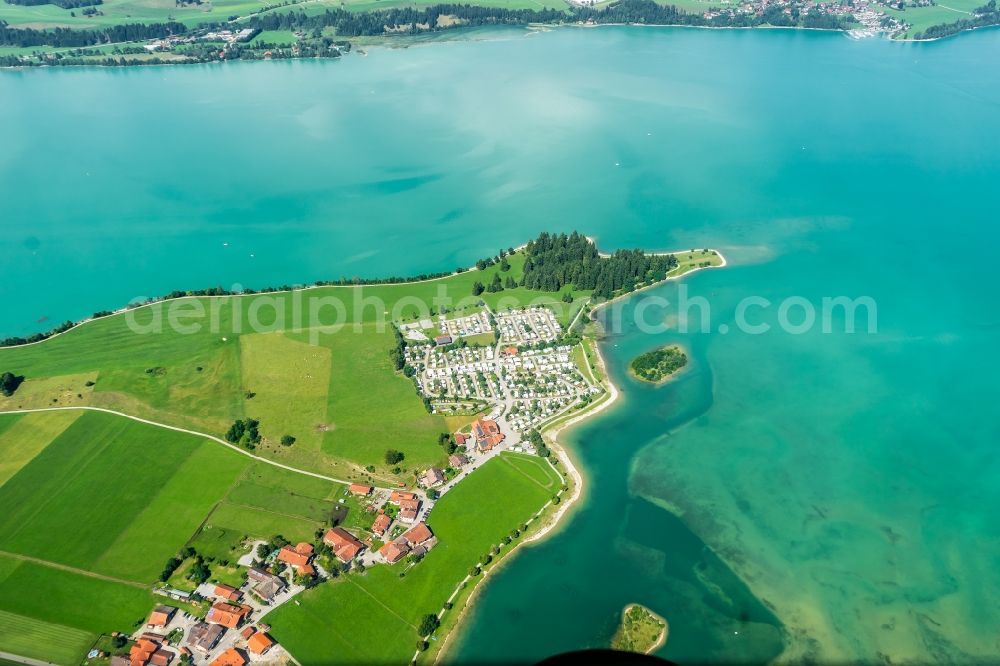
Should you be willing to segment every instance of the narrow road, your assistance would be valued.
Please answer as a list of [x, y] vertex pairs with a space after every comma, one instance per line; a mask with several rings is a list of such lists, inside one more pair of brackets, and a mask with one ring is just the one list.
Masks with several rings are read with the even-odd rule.
[[130, 419], [134, 421], [165, 429], [192, 435], [213, 441], [251, 459], [289, 471], [332, 482], [348, 485], [354, 482], [300, 469], [271, 460], [251, 453], [229, 442], [209, 434], [162, 423], [105, 408], [86, 406], [70, 406], [68, 407], [54, 407], [0, 411], [0, 414], [17, 414], [75, 410], [85, 410], [106, 413]]
[[26, 555], [0, 550], [0, 555], [7, 557], [73, 573], [89, 577], [125, 585], [136, 588], [145, 590], [149, 590], [151, 586], [137, 582], [98, 573]]

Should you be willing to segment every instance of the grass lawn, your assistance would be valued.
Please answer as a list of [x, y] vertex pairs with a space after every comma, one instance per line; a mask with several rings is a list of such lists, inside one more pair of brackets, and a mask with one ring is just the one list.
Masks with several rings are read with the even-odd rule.
[[560, 482], [555, 472], [535, 465], [531, 457], [505, 454], [481, 467], [439, 501], [431, 515], [430, 526], [441, 542], [402, 578], [398, 577], [405, 565], [371, 567], [362, 577], [354, 574], [302, 594], [299, 605], [287, 604], [268, 616], [274, 636], [303, 664], [354, 663], [360, 660], [404, 663], [412, 655], [417, 637], [415, 628], [423, 614], [437, 612], [467, 573], [500, 540], [536, 513], [552, 497]]
[[163, 562], [185, 542], [246, 463], [232, 452], [189, 435], [163, 430], [111, 415], [89, 412], [80, 416], [0, 488], [0, 505], [7, 508], [0, 517], [0, 549], [141, 582], [150, 582], [162, 567]]
[[41, 413], [21, 415], [0, 415], [0, 487], [41, 451], [57, 436], [78, 418], [82, 412]]
[[[142, 622], [154, 604], [153, 595], [147, 590], [7, 557], [0, 555], [0, 649], [61, 664], [73, 665], [81, 662], [86, 651], [101, 633], [117, 630], [130, 632]], [[40, 637], [51, 634], [51, 640], [35, 641], [27, 647], [21, 632]]]

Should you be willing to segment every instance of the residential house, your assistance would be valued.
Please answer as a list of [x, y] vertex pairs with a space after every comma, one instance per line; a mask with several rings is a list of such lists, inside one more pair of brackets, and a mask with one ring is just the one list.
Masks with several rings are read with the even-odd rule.
[[327, 530], [324, 535], [323, 540], [333, 551], [336, 557], [345, 564], [351, 562], [364, 548], [364, 544], [353, 535], [344, 529], [339, 527], [335, 527]]
[[214, 660], [208, 666], [243, 666], [248, 663], [248, 659], [240, 650], [230, 647], [222, 653]]
[[153, 655], [160, 647], [160, 642], [143, 637], [140, 637], [131, 647], [129, 653], [129, 662], [130, 666], [146, 666], [150, 661]]
[[495, 420], [479, 419], [473, 423], [472, 430], [473, 435], [476, 440], [478, 449], [483, 452], [490, 451], [501, 443], [504, 438]]
[[265, 655], [275, 643], [273, 639], [265, 632], [258, 632], [253, 634], [248, 641], [248, 648], [250, 652], [259, 655]]
[[311, 563], [313, 556], [313, 546], [305, 542], [301, 542], [294, 547], [287, 545], [280, 550], [277, 557], [278, 560], [287, 564], [293, 568], [293, 570], [302, 575], [313, 575], [315, 570]]
[[370, 486], [355, 483], [349, 486], [349, 491], [352, 495], [363, 496], [367, 496], [371, 494], [374, 489]]
[[468, 436], [463, 433], [456, 433], [454, 436], [455, 441], [458, 446], [465, 446], [468, 439]]
[[170, 622], [177, 610], [177, 608], [161, 604], [155, 607], [151, 614], [147, 625], [153, 627], [165, 627]]
[[448, 457], [449, 464], [452, 468], [457, 469], [461, 468], [469, 463], [469, 458], [462, 454], [453, 454]]
[[417, 518], [421, 504], [420, 499], [404, 499], [399, 502], [400, 510], [397, 518], [402, 522], [410, 523], [414, 522]]
[[149, 662], [150, 666], [169, 666], [175, 655], [173, 651], [161, 648], [155, 651], [150, 658]]
[[238, 601], [242, 595], [242, 592], [231, 586], [223, 584], [217, 584], [214, 589], [214, 593], [216, 597], [229, 601]]
[[240, 636], [245, 640], [249, 639], [256, 631], [256, 629], [254, 626], [247, 624], [240, 632]]
[[450, 344], [453, 342], [453, 338], [449, 335], [440, 335], [436, 337], [435, 336], [434, 341], [437, 346], [442, 346]]
[[390, 564], [394, 564], [404, 557], [410, 550], [408, 545], [405, 540], [400, 537], [393, 541], [387, 543], [379, 550], [379, 554]]
[[207, 622], [221, 625], [228, 628], [238, 628], [243, 621], [248, 618], [252, 608], [248, 606], [217, 602], [210, 609], [206, 617]]
[[444, 483], [446, 479], [443, 471], [437, 468], [433, 467], [425, 471], [420, 480], [421, 484], [428, 488], [430, 488]]
[[419, 522], [401, 536], [411, 548], [429, 541], [434, 535], [424, 522]]
[[372, 526], [372, 531], [379, 536], [384, 536], [391, 525], [392, 521], [391, 517], [385, 514], [380, 514], [375, 520]]
[[254, 594], [269, 605], [274, 599], [285, 587], [285, 583], [281, 578], [259, 568], [251, 568], [248, 572], [248, 579], [253, 585], [251, 589]]
[[187, 644], [204, 653], [210, 652], [217, 644], [224, 634], [226, 630], [224, 626], [217, 624], [209, 624], [205, 622], [199, 622], [190, 629], [187, 639]]
[[419, 498], [415, 493], [404, 491], [395, 490], [390, 493], [389, 499], [389, 503], [399, 506], [402, 500], [415, 500]]

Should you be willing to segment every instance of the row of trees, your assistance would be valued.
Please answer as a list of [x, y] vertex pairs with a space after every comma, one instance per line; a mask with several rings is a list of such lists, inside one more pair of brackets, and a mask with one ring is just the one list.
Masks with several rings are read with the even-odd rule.
[[986, 4], [975, 9], [970, 18], [964, 18], [952, 23], [934, 25], [915, 35], [915, 39], [939, 39], [966, 30], [996, 25], [1000, 25], [1000, 11], [998, 11], [996, 0], [990, 0]]
[[99, 5], [103, 3], [103, 0], [4, 0], [6, 3], [11, 4], [25, 6], [36, 6], [50, 4], [57, 6], [64, 9], [69, 9]]

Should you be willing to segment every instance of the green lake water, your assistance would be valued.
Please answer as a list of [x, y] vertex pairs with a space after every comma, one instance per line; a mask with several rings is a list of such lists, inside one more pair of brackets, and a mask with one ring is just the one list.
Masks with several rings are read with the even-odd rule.
[[[21, 334], [170, 289], [240, 284], [255, 287], [351, 275], [405, 274], [453, 268], [547, 230], [581, 229], [607, 248], [721, 248], [731, 265], [644, 292], [608, 318], [603, 350], [623, 395], [619, 404], [566, 437], [588, 480], [586, 498], [550, 539], [522, 550], [481, 590], [452, 658], [532, 660], [570, 649], [607, 645], [623, 605], [639, 601], [670, 621], [670, 638], [658, 654], [677, 661], [764, 661], [780, 654], [824, 660], [986, 661], [1000, 653], [1000, 484], [996, 286], [1000, 167], [1000, 31], [984, 31], [930, 44], [853, 41], [840, 35], [798, 32], [605, 28], [526, 35], [514, 31], [327, 61], [116, 70], [0, 72], [0, 178], [3, 269], [0, 334]], [[842, 317], [803, 333], [739, 331], [739, 304], [749, 297], [819, 303], [835, 296], [870, 297], [877, 305], [877, 332], [844, 333]], [[662, 388], [638, 384], [624, 370], [633, 356], [669, 341], [690, 350], [691, 368]], [[676, 309], [647, 307], [651, 296], [678, 302], [680, 287], [710, 304], [708, 330], [681, 334]], [[649, 323], [676, 326], [654, 334], [635, 324], [637, 308]], [[776, 324], [775, 308], [754, 310], [750, 320]]]

